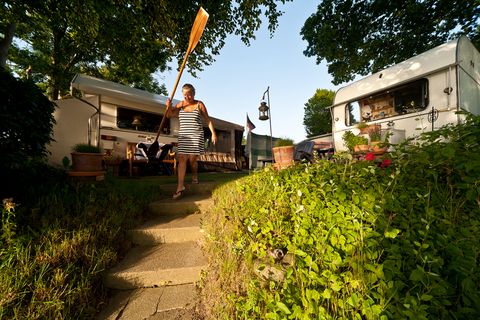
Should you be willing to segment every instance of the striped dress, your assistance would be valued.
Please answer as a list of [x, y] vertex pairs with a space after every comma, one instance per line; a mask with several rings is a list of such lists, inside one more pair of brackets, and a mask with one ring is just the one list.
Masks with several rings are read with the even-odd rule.
[[179, 124], [178, 149], [178, 154], [186, 154], [199, 155], [204, 153], [204, 135], [202, 122], [200, 110], [198, 105], [193, 111], [189, 112], [184, 111], [182, 107], [179, 113]]

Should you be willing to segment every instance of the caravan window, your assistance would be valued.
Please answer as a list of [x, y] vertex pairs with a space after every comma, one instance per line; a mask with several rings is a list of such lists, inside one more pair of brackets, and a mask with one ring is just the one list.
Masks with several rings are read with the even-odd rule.
[[[132, 109], [121, 107], [117, 107], [117, 127], [121, 129], [135, 130], [147, 132], [157, 132], [161, 121], [162, 120], [162, 116], [158, 114], [150, 113]], [[164, 129], [167, 134], [169, 131], [169, 121], [166, 121], [165, 127]]]
[[347, 126], [351, 126], [356, 124], [360, 122], [361, 116], [361, 110], [360, 105], [358, 101], [353, 101], [355, 102], [348, 103], [346, 106], [346, 113], [347, 117], [345, 118], [346, 120], [346, 124]]
[[345, 110], [346, 114], [345, 121], [347, 126], [352, 126], [361, 121], [367, 122], [391, 117], [404, 114], [412, 113], [424, 110], [428, 105], [428, 83], [427, 79], [422, 79], [397, 87], [348, 103]]

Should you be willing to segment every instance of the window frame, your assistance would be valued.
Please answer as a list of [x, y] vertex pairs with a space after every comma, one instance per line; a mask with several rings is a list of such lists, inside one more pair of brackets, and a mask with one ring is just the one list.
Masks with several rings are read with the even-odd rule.
[[[151, 133], [157, 133], [160, 124], [163, 118], [163, 115], [151, 112], [135, 109], [117, 105], [116, 108], [116, 115], [115, 122], [118, 129], [125, 130], [139, 131]], [[137, 127], [132, 124], [133, 120], [135, 116], [139, 116], [142, 122], [142, 125]], [[165, 134], [170, 134], [170, 122], [166, 121], [165, 125], [163, 130]]]
[[414, 113], [425, 110], [429, 104], [429, 81], [425, 78], [421, 78], [404, 84], [350, 101], [345, 106], [345, 125], [349, 127], [357, 124], [361, 122], [367, 122], [385, 119], [407, 114]]

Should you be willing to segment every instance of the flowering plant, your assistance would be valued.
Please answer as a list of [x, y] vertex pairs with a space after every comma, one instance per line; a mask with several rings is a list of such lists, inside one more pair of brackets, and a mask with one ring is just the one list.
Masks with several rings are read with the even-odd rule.
[[[381, 162], [378, 162], [378, 166], [381, 168], [385, 168], [389, 167], [392, 163], [391, 159], [387, 158], [383, 158]], [[368, 161], [376, 161], [375, 156], [373, 153], [370, 152], [365, 155], [365, 160]]]

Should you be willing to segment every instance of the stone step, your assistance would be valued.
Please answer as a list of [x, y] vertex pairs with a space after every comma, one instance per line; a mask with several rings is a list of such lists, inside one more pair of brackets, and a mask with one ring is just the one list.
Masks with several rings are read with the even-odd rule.
[[184, 215], [201, 212], [205, 212], [210, 207], [213, 205], [213, 201], [209, 195], [196, 194], [192, 195], [187, 192], [181, 199], [175, 200], [169, 199], [165, 199], [153, 202], [149, 204], [149, 210], [152, 214], [157, 215]]
[[191, 214], [187, 215], [165, 215], [151, 220], [139, 227], [131, 230], [128, 232], [133, 243], [140, 245], [152, 245], [164, 243], [174, 243], [200, 240], [202, 236], [202, 231], [200, 227], [200, 222], [203, 215], [201, 214]]
[[[186, 189], [186, 193], [191, 194], [203, 195], [207, 195], [210, 196], [215, 188], [217, 187], [218, 183], [209, 181], [201, 182], [197, 184], [191, 184], [190, 181], [186, 181], [185, 185]], [[161, 188], [164, 193], [168, 195], [174, 195], [172, 194], [176, 191], [177, 185], [178, 184], [166, 184], [161, 186]]]
[[105, 283], [107, 287], [114, 289], [131, 289], [191, 283], [195, 283], [199, 281], [201, 271], [206, 268], [207, 262], [198, 243], [191, 241], [180, 243], [170, 243], [153, 246], [140, 246], [132, 248], [127, 254], [125, 258], [108, 272], [105, 278]]
[[166, 286], [158, 288], [151, 288], [117, 291], [112, 297], [107, 307], [101, 312], [97, 318], [99, 320], [106, 320], [155, 319], [192, 319], [193, 310], [197, 296], [197, 290], [194, 284], [182, 284], [184, 285]]

